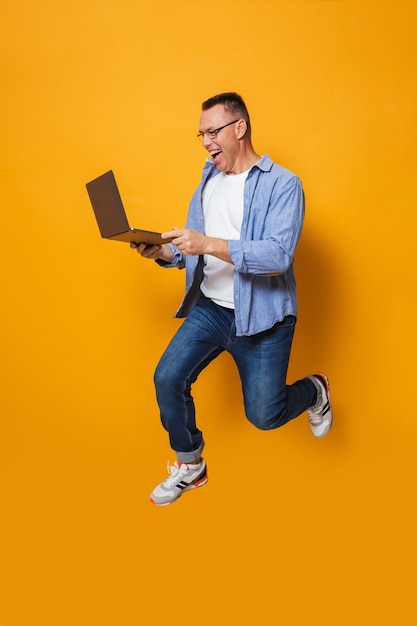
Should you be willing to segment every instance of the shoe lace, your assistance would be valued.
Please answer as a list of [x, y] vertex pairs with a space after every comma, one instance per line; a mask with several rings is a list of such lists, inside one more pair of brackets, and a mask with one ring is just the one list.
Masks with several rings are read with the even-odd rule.
[[319, 425], [321, 422], [322, 421], [320, 413], [314, 412], [311, 410], [310, 410], [306, 413], [308, 413], [308, 417], [311, 424], [314, 425]]
[[314, 424], [320, 424], [322, 420], [323, 393], [321, 390], [319, 390], [316, 404], [307, 411], [310, 423]]
[[176, 460], [173, 466], [170, 466], [168, 460], [167, 464], [167, 468], [169, 476], [164, 482], [165, 486], [169, 488], [176, 483], [181, 472], [181, 470], [184, 475], [189, 467], [185, 464], [178, 465], [178, 463]]
[[318, 425], [321, 423], [322, 419], [321, 402], [320, 404], [313, 407], [307, 411], [308, 416], [309, 420], [312, 425]]

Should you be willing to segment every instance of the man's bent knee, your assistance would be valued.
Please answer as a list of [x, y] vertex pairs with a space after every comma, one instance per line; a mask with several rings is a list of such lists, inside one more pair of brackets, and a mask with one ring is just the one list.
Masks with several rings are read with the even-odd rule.
[[155, 388], [160, 390], [165, 389], [167, 390], [175, 387], [175, 375], [174, 377], [175, 372], [166, 370], [168, 369], [160, 366], [157, 366], [154, 374], [154, 382]]
[[259, 413], [252, 415], [247, 414], [246, 416], [249, 421], [253, 425], [258, 429], [263, 431], [267, 431], [276, 429], [284, 425], [288, 420], [286, 410], [281, 411], [272, 415], [268, 414], [263, 415]]

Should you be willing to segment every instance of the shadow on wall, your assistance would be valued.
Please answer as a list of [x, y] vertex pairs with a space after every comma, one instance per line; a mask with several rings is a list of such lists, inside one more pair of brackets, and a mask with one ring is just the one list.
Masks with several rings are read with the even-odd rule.
[[340, 295], [341, 276], [345, 272], [338, 265], [338, 259], [332, 256], [329, 249], [322, 240], [306, 229], [303, 234], [297, 249], [295, 260], [295, 271], [297, 280], [299, 307], [298, 322], [294, 340], [293, 358], [297, 371], [301, 368], [301, 372], [323, 370], [331, 366], [330, 361], [331, 356], [334, 352], [334, 345], [340, 342], [341, 350], [344, 336], [340, 334], [340, 316], [341, 306], [346, 307], [342, 300], [346, 297]]
[[333, 429], [333, 436], [337, 433], [339, 448], [349, 440], [348, 426], [349, 416], [341, 391], [341, 381], [346, 378], [345, 365], [352, 361], [352, 355], [347, 353], [354, 349], [352, 342], [354, 318], [349, 313], [349, 287], [346, 275], [346, 268], [341, 264], [342, 260], [318, 234], [310, 232], [306, 229], [303, 234], [296, 253], [295, 268], [298, 288], [299, 312], [289, 370], [288, 382], [292, 383], [299, 378], [318, 371], [323, 371], [328, 375], [330, 380], [333, 410], [337, 417], [337, 430]]

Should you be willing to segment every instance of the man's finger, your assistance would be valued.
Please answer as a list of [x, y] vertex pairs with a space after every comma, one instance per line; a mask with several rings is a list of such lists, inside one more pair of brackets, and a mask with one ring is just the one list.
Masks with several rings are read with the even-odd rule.
[[164, 239], [173, 238], [171, 239], [177, 238], [182, 235], [182, 230], [179, 229], [175, 227], [174, 226], [173, 230], [166, 232], [162, 233], [161, 236]]

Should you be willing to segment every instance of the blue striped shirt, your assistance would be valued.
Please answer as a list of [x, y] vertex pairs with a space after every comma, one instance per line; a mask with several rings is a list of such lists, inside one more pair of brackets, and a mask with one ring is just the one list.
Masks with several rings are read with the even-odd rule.
[[[301, 233], [305, 210], [303, 189], [300, 180], [293, 173], [272, 161], [269, 156], [265, 155], [251, 169], [245, 181], [243, 218], [239, 240], [228, 240], [229, 253], [234, 265], [234, 297], [236, 332], [238, 336], [253, 335], [268, 329], [288, 315], [297, 316], [297, 296], [294, 272], [294, 254]], [[165, 267], [186, 268], [186, 293], [175, 317], [186, 317], [195, 304], [200, 294], [200, 286], [203, 276], [203, 256], [183, 256], [176, 246], [169, 244], [175, 254], [171, 263], [159, 263]], [[191, 200], [186, 227], [204, 233], [204, 219], [202, 203], [202, 190], [208, 179], [219, 173], [211, 158], [208, 158], [203, 169], [202, 179]]]

